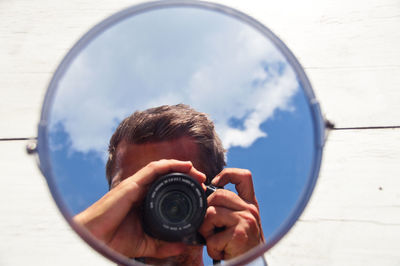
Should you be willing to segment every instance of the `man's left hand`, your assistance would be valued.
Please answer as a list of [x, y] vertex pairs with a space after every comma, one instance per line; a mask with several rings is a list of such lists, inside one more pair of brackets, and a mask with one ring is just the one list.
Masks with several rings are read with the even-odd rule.
[[[251, 172], [249, 170], [232, 168], [226, 168], [212, 180], [212, 184], [216, 186], [224, 186], [229, 183], [234, 184], [238, 194], [228, 190], [222, 189], [218, 189], [208, 197], [208, 208], [202, 225], [199, 230], [200, 234], [206, 239], [207, 247], [207, 251], [210, 257], [216, 260], [225, 260], [233, 258], [264, 242], [264, 238], [262, 230], [259, 211], [259, 207], [256, 199], [253, 185]], [[223, 228], [222, 232], [215, 228]]]

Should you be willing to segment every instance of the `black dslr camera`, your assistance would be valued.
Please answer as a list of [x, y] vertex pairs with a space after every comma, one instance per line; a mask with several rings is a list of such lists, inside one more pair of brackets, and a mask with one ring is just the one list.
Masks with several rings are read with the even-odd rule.
[[188, 175], [180, 173], [170, 173], [159, 178], [152, 184], [146, 196], [143, 208], [143, 228], [146, 233], [151, 236], [158, 239], [171, 242], [183, 242], [189, 244], [206, 244], [203, 238], [197, 231], [203, 221], [207, 207], [207, 197], [218, 188], [213, 186], [207, 186], [206, 192], [198, 182]]

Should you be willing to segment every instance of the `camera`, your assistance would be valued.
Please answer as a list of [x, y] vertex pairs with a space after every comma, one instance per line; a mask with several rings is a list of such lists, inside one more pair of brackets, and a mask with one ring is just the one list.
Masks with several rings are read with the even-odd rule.
[[145, 199], [143, 207], [143, 228], [146, 234], [158, 239], [171, 242], [183, 242], [189, 244], [206, 244], [201, 235], [197, 232], [203, 221], [207, 207], [207, 197], [218, 188], [210, 185], [209, 184], [205, 192], [201, 185], [191, 177], [182, 173], [170, 173], [159, 178], [151, 185]]

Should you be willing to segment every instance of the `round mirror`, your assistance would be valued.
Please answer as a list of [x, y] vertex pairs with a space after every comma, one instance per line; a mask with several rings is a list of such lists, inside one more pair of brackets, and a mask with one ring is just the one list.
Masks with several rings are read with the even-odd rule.
[[[41, 168], [47, 180], [53, 196], [66, 219], [77, 232], [92, 246], [104, 255], [121, 264], [138, 263], [99, 238], [73, 218], [98, 202], [111, 190], [106, 177], [106, 164], [109, 157], [108, 150], [110, 139], [121, 121], [136, 111], [166, 105], [173, 106], [181, 103], [209, 116], [225, 149], [226, 168], [250, 169], [258, 206], [264, 240], [226, 262], [232, 264], [248, 262], [264, 253], [285, 235], [301, 214], [314, 188], [319, 171], [324, 140], [324, 126], [319, 107], [303, 69], [285, 45], [267, 28], [243, 13], [223, 6], [203, 2], [181, 1], [163, 1], [138, 5], [115, 14], [90, 30], [70, 51], [57, 69], [47, 91], [39, 127], [38, 148]], [[225, 184], [225, 189], [238, 194], [233, 181]], [[205, 264], [212, 263], [206, 257]], [[208, 254], [205, 248], [204, 257]]]

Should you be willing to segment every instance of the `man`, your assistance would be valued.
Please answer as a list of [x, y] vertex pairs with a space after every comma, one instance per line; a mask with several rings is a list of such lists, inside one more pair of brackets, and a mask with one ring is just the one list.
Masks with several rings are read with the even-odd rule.
[[[172, 106], [163, 106], [135, 113], [121, 122], [110, 140], [109, 155], [106, 172], [110, 187], [110, 191], [94, 204], [74, 218], [76, 222], [83, 225], [96, 237], [118, 252], [131, 258], [142, 258], [146, 263], [155, 264], [202, 265], [202, 246], [163, 241], [150, 237], [143, 232], [140, 207], [150, 185], [160, 176], [173, 172], [179, 172], [187, 174], [202, 184], [209, 183], [218, 186], [224, 186], [229, 183], [234, 183], [238, 194], [224, 189], [218, 189], [207, 198], [208, 206], [204, 220], [198, 232], [206, 239], [207, 251], [210, 257], [216, 260], [225, 260], [233, 258], [264, 242], [260, 219], [258, 204], [255, 197], [251, 174], [248, 170], [229, 168], [223, 169], [225, 164], [223, 147], [214, 129], [214, 125], [205, 114], [196, 111], [188, 106], [180, 104]], [[215, 232], [215, 227], [224, 228], [222, 232]]]

